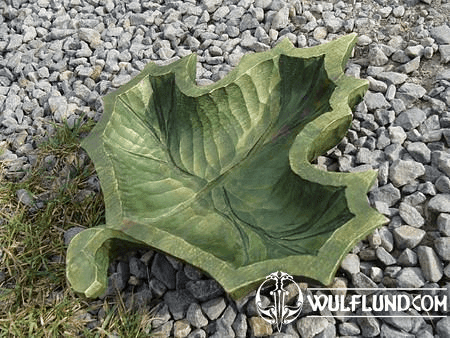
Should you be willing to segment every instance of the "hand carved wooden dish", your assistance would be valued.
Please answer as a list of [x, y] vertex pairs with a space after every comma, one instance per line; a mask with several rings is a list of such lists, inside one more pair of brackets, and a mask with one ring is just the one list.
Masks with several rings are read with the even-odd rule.
[[234, 298], [238, 298], [261, 283], [267, 275], [280, 269], [292, 275], [317, 280], [324, 284], [330, 283], [343, 257], [356, 243], [385, 221], [384, 217], [369, 206], [366, 195], [376, 177], [376, 172], [338, 173], [321, 171], [311, 164], [314, 159], [338, 143], [346, 133], [352, 119], [351, 108], [360, 101], [367, 89], [366, 81], [345, 76], [342, 72], [356, 40], [356, 35], [352, 34], [320, 46], [302, 49], [294, 48], [287, 38], [270, 51], [244, 56], [237, 68], [217, 83], [202, 87], [196, 86], [196, 55], [192, 54], [164, 67], [151, 63], [137, 76], [118, 90], [104, 97], [105, 108], [102, 119], [82, 144], [94, 162], [100, 180], [106, 207], [106, 225], [80, 232], [70, 243], [67, 255], [67, 277], [74, 290], [88, 297], [98, 297], [106, 290], [108, 262], [121, 244], [149, 246], [196, 266], [217, 280]]

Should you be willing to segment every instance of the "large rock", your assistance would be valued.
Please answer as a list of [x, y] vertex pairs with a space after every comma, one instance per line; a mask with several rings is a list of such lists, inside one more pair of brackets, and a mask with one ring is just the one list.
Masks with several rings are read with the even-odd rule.
[[414, 161], [410, 161], [396, 160], [390, 167], [389, 178], [396, 187], [400, 187], [415, 181], [415, 179], [425, 174], [425, 170], [424, 166], [420, 163]]
[[449, 26], [444, 24], [445, 25], [437, 26], [439, 27], [434, 27], [430, 30], [431, 36], [435, 39], [438, 44], [450, 44], [450, 28]]
[[442, 259], [446, 261], [450, 261], [450, 237], [443, 237], [436, 239], [434, 242], [434, 244], [436, 251]]
[[426, 246], [419, 246], [417, 250], [418, 259], [424, 276], [427, 281], [434, 282], [438, 282], [442, 278], [443, 274], [443, 268], [442, 264], [434, 250], [430, 247]]
[[403, 268], [397, 276], [397, 286], [400, 288], [418, 288], [422, 287], [425, 283], [425, 279], [424, 278], [422, 272], [420, 268], [410, 267], [405, 267], [407, 268]]
[[327, 327], [329, 322], [326, 318], [320, 317], [303, 317], [297, 321], [297, 328], [302, 338], [312, 338], [314, 337], [321, 332]]
[[404, 129], [406, 130], [410, 130], [415, 128], [419, 126], [420, 124], [426, 120], [426, 115], [424, 111], [418, 108], [412, 108], [403, 112], [398, 116], [397, 117], [394, 123], [396, 126], [400, 126]]
[[364, 100], [369, 110], [373, 111], [377, 109], [383, 109], [390, 108], [390, 104], [387, 101], [382, 93], [374, 93], [370, 91], [368, 91], [365, 96]]
[[408, 248], [412, 249], [419, 244], [422, 240], [426, 233], [425, 231], [414, 227], [408, 226], [401, 226], [393, 230], [394, 237], [398, 247], [401, 249]]
[[383, 186], [373, 189], [369, 194], [370, 199], [373, 203], [374, 202], [378, 201], [386, 203], [389, 207], [392, 207], [395, 203], [399, 201], [401, 197], [400, 190], [392, 185], [391, 183], [390, 183]]
[[438, 194], [432, 198], [431, 199], [428, 204], [428, 210], [432, 212], [445, 213], [450, 213], [450, 194]]
[[450, 337], [450, 317], [448, 316], [438, 321], [440, 322], [438, 322], [436, 325], [436, 332], [438, 335], [438, 337]]
[[424, 225], [425, 221], [424, 219], [417, 210], [417, 209], [407, 203], [403, 202], [401, 202], [399, 208], [399, 213], [403, 220], [409, 225], [415, 227], [420, 227]]

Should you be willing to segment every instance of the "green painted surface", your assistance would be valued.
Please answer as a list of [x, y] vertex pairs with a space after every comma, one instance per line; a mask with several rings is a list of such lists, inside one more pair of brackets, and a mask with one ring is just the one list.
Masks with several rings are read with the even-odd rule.
[[270, 272], [282, 270], [294, 276], [310, 278], [328, 285], [343, 257], [357, 241], [385, 222], [385, 218], [368, 206], [366, 195], [376, 177], [375, 171], [351, 174], [323, 172], [310, 164], [312, 160], [338, 143], [346, 133], [352, 118], [351, 109], [363, 96], [367, 88], [367, 81], [346, 77], [342, 72], [356, 40], [356, 35], [352, 34], [321, 46], [298, 50], [286, 39], [271, 51], [244, 56], [239, 65], [223, 79], [209, 86], [199, 87], [195, 84], [196, 56], [192, 54], [164, 67], [150, 63], [137, 77], [104, 98], [105, 108], [102, 119], [82, 144], [93, 160], [100, 179], [106, 206], [106, 226], [83, 231], [72, 240], [67, 253], [67, 276], [74, 290], [89, 297], [98, 297], [105, 291], [107, 280], [106, 272], [110, 260], [116, 251], [110, 243], [123, 241], [128, 244], [147, 245], [179, 258], [203, 270], [217, 280], [233, 297], [238, 298], [260, 283]]

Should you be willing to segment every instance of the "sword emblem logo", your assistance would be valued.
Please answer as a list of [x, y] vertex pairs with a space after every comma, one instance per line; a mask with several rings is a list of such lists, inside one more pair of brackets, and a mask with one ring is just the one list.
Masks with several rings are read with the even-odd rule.
[[[303, 303], [303, 296], [299, 287], [290, 275], [281, 271], [277, 271], [267, 276], [265, 281], [259, 287], [255, 297], [256, 306], [259, 314], [264, 320], [272, 325], [276, 325], [278, 332], [281, 332], [282, 325], [291, 323], [297, 318], [301, 311]], [[296, 301], [293, 305], [287, 305], [287, 300], [290, 292], [284, 288], [290, 283], [296, 286], [298, 293]], [[274, 302], [264, 307], [261, 295], [262, 289], [271, 287], [269, 294]]]

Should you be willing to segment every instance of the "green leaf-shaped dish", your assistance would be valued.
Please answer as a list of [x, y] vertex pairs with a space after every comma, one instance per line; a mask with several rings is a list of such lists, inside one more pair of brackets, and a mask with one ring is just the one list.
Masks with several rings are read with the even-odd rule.
[[376, 177], [376, 172], [336, 173], [321, 171], [311, 164], [312, 160], [338, 143], [345, 134], [352, 120], [351, 108], [362, 99], [368, 82], [344, 76], [343, 69], [356, 40], [356, 35], [352, 34], [326, 44], [311, 48], [297, 49], [286, 39], [268, 52], [246, 55], [232, 72], [216, 83], [201, 88], [195, 84], [196, 56], [192, 54], [164, 67], [149, 63], [140, 74], [119, 89], [104, 98], [105, 109], [101, 120], [82, 144], [93, 160], [102, 186], [106, 208], [106, 225], [81, 232], [71, 241], [67, 256], [67, 276], [74, 290], [90, 297], [100, 296], [106, 288], [108, 262], [116, 251], [115, 245], [121, 241], [128, 244], [147, 245], [179, 258], [203, 270], [214, 278], [235, 298], [242, 296], [275, 270], [329, 284], [343, 257], [357, 241], [385, 222], [385, 218], [368, 205], [366, 195]]

